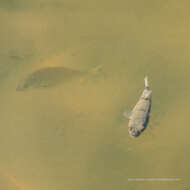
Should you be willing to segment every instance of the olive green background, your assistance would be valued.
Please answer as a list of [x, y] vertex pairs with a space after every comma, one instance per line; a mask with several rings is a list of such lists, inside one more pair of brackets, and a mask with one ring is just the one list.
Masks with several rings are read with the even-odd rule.
[[[64, 0], [0, 0], [0, 143], [0, 190], [133, 190], [190, 190], [190, 166], [189, 161], [190, 151], [189, 147], [190, 119], [190, 84], [190, 22], [189, 1], [183, 0], [161, 0], [157, 1], [149, 0], [138, 1], [134, 0]], [[127, 127], [128, 120], [123, 117], [123, 112], [132, 109], [144, 87], [143, 79], [145, 75], [149, 76], [151, 87], [153, 91], [153, 102], [150, 123], [148, 127], [138, 139], [131, 139], [128, 134]], [[66, 68], [87, 74], [74, 78], [69, 76], [58, 84], [54, 80], [52, 85], [44, 88], [32, 88], [21, 91], [15, 89], [29, 76], [39, 70], [54, 67], [58, 68]], [[179, 178], [179, 181], [146, 181], [140, 182], [128, 181], [128, 178]], [[50, 81], [38, 75], [37, 80], [46, 83]], [[65, 73], [63, 69], [63, 80]]]

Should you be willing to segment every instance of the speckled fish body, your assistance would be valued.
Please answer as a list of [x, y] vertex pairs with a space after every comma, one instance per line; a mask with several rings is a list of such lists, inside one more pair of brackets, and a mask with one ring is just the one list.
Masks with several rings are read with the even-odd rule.
[[148, 80], [146, 76], [145, 81], [145, 88], [140, 98], [137, 103], [133, 109], [130, 117], [129, 118], [129, 125], [128, 123], [129, 132], [130, 136], [136, 138], [134, 137], [138, 137], [144, 130], [147, 126], [149, 121], [150, 112], [151, 108], [151, 99], [152, 91], [149, 89], [148, 84]]

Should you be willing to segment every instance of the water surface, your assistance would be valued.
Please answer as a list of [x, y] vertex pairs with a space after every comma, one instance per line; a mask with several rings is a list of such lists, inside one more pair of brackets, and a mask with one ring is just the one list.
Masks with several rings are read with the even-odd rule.
[[[51, 0], [30, 1], [18, 0], [10, 1], [1, 0], [0, 5], [0, 19], [1, 23], [0, 40], [0, 117], [1, 121], [0, 146], [1, 150], [0, 169], [0, 189], [11, 190], [58, 190], [62, 189], [77, 190], [113, 190], [117, 189], [122, 190], [153, 190], [186, 190], [190, 189], [189, 138], [190, 90], [189, 86], [190, 60], [189, 48], [190, 48], [189, 2], [173, 0], [153, 2], [149, 0], [141, 1], [122, 0], [116, 1], [89, 1], [85, 0], [77, 1], [71, 0], [67, 1]], [[150, 123], [148, 127], [138, 139], [131, 139], [128, 134], [127, 127], [128, 122], [123, 116], [123, 112], [132, 108], [135, 104], [144, 87], [143, 81], [144, 75], [148, 75], [153, 93], [153, 102]], [[45, 85], [50, 84], [51, 88], [32, 88], [28, 90], [20, 91], [16, 90], [20, 82], [34, 75], [39, 80]], [[145, 182], [128, 181], [128, 178], [179, 178], [181, 181], [165, 182], [161, 181]], [[76, 77], [80, 73], [88, 73]], [[69, 69], [69, 74], [64, 69]], [[47, 77], [50, 72], [51, 76]]]

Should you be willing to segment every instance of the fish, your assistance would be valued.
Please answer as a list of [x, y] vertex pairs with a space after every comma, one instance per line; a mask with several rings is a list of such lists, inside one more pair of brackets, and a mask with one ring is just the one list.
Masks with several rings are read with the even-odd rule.
[[54, 87], [62, 84], [66, 82], [71, 81], [76, 79], [80, 81], [83, 81], [80, 79], [85, 79], [85, 75], [88, 78], [93, 77], [94, 77], [101, 72], [103, 65], [96, 65], [96, 66], [89, 70], [85, 70], [85, 71], [69, 68], [61, 66], [47, 67], [41, 68], [29, 73], [28, 75], [21, 80], [20, 80], [18, 84], [17, 83], [16, 91], [25, 91], [31, 89], [42, 89]]
[[30, 89], [32, 89], [47, 88], [56, 86], [65, 82], [69, 80], [75, 79], [80, 77], [86, 74], [86, 73], [81, 71], [63, 67], [45, 67], [47, 68], [42, 68], [33, 72], [29, 74], [22, 80], [21, 80], [17, 86], [16, 91], [22, 91]]
[[132, 111], [129, 117], [127, 118], [129, 119], [128, 128], [129, 135], [133, 138], [139, 137], [141, 133], [145, 130], [149, 122], [151, 108], [152, 100], [152, 90], [150, 90], [148, 82], [148, 78], [147, 75], [144, 79], [145, 83], [145, 88], [142, 93], [138, 101], [132, 110]]

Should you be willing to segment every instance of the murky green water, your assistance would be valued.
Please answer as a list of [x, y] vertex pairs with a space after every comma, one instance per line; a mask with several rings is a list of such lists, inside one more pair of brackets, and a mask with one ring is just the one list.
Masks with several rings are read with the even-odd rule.
[[[190, 46], [189, 1], [166, 0], [155, 1], [147, 0], [143, 1], [131, 0], [108, 1], [104, 0], [91, 1], [85, 0], [76, 1], [46, 0], [31, 1], [17, 0], [0, 0], [0, 96], [0, 124], [1, 128], [0, 139], [1, 156], [0, 161], [0, 189], [5, 190], [117, 190], [186, 190], [190, 189], [189, 139], [190, 89], [189, 85], [190, 77], [190, 57], [189, 50]], [[135, 104], [144, 87], [143, 78], [145, 74], [149, 75], [151, 87], [153, 91], [153, 104], [149, 127], [138, 139], [131, 139], [128, 135], [127, 126], [128, 120], [123, 117], [123, 112], [132, 108]], [[175, 181], [129, 181], [128, 178], [176, 178], [181, 180]], [[31, 88], [21, 91], [16, 90], [25, 81]], [[64, 81], [65, 69], [72, 73], [67, 75]], [[46, 76], [51, 74], [50, 79]]]

